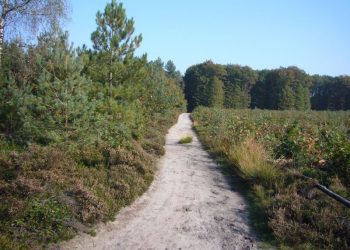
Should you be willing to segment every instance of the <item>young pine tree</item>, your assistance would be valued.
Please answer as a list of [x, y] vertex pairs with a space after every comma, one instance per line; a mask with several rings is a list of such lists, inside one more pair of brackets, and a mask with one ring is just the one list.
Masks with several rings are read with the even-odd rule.
[[88, 99], [88, 89], [90, 81], [80, 74], [83, 68], [82, 62], [75, 55], [72, 48], [68, 44], [68, 36], [60, 31], [56, 34], [52, 33], [47, 33], [39, 37], [38, 48], [40, 52], [38, 63], [42, 70], [33, 93], [35, 97], [31, 106], [32, 110], [32, 115], [27, 117], [28, 131], [31, 131], [33, 139], [43, 143], [64, 141], [68, 139], [85, 138], [82, 134], [89, 135], [88, 130], [91, 125], [94, 109], [94, 101]]
[[111, 85], [116, 82], [116, 78], [118, 71], [115, 73], [115, 67], [122, 63], [126, 64], [133, 58], [134, 52], [139, 46], [142, 40], [142, 35], [133, 36], [134, 30], [134, 20], [127, 18], [125, 10], [122, 3], [117, 4], [116, 0], [112, 0], [112, 2], [107, 4], [103, 13], [98, 10], [96, 17], [97, 29], [92, 33], [91, 38], [94, 49], [100, 54], [100, 58], [104, 61], [101, 63], [108, 65], [105, 77], [105, 82]]

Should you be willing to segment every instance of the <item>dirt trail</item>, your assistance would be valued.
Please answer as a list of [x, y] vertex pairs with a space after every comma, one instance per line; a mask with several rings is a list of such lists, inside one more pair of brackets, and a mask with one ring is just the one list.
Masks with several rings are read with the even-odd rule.
[[[247, 213], [245, 201], [237, 192], [232, 191], [217, 166], [203, 149], [191, 127], [192, 124], [188, 114], [181, 114], [177, 123], [170, 129], [166, 139], [166, 153], [159, 162], [159, 169], [155, 179], [149, 190], [132, 205], [124, 209], [119, 213], [114, 222], [100, 225], [97, 229], [97, 234], [94, 238], [85, 234], [78, 236], [72, 240], [61, 245], [60, 249], [193, 249], [257, 249], [257, 244], [254, 236], [250, 231], [247, 220]], [[182, 145], [178, 144], [179, 139], [186, 134], [193, 135], [193, 140], [192, 144]]]

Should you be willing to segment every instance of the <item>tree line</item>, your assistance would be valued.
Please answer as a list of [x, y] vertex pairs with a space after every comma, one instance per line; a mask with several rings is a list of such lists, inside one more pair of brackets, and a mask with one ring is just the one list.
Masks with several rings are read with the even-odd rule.
[[184, 89], [186, 98], [188, 102], [188, 110], [192, 110], [198, 106], [220, 107], [240, 109], [245, 108], [253, 108], [279, 110], [346, 110], [350, 109], [350, 76], [345, 76], [333, 77], [329, 76], [309, 75], [303, 70], [293, 66], [270, 70], [254, 70], [248, 66], [232, 65], [224, 65], [216, 64], [211, 61], [207, 61], [200, 64], [194, 65], [187, 69], [184, 78], [185, 87]]

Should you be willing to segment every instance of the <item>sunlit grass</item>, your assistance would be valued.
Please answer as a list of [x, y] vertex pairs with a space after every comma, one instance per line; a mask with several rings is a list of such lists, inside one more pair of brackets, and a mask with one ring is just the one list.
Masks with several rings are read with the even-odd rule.
[[263, 146], [258, 143], [252, 138], [249, 138], [244, 141], [235, 147], [231, 149], [228, 155], [229, 160], [235, 164], [246, 179], [257, 179], [266, 185], [271, 185], [271, 183], [275, 183], [279, 178], [279, 173], [277, 169], [269, 159], [267, 152], [264, 150]]

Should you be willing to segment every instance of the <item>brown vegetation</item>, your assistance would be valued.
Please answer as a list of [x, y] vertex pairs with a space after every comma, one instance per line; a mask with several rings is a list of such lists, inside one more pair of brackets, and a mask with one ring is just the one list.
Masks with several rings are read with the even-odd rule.
[[252, 223], [266, 240], [272, 240], [271, 235], [276, 240], [280, 247], [290, 247], [300, 249], [348, 249], [350, 245], [350, 210], [330, 197], [315, 188], [315, 181], [298, 178], [301, 174], [307, 175], [343, 196], [349, 198], [350, 183], [349, 174], [350, 145], [348, 137], [348, 112], [312, 112], [306, 113], [289, 111], [229, 110], [202, 108], [197, 108], [194, 113], [195, 127], [203, 143], [216, 155], [224, 158], [247, 183], [251, 200], [251, 215]]

